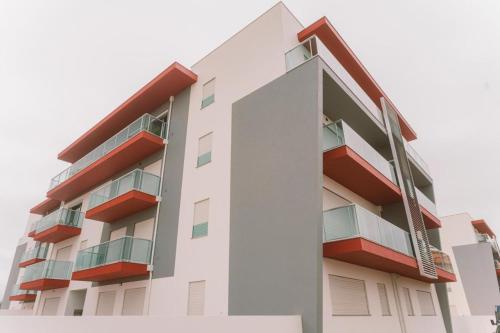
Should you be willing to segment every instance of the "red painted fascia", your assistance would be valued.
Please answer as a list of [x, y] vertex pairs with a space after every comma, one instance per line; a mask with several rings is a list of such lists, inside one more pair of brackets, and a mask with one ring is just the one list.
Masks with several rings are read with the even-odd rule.
[[38, 258], [32, 258], [32, 259], [22, 262], [21, 261], [18, 265], [18, 267], [26, 267], [31, 265], [45, 260], [46, 259]]
[[52, 198], [46, 198], [46, 199], [37, 205], [30, 209], [30, 213], [34, 214], [45, 215], [50, 212], [60, 207], [60, 201]]
[[142, 192], [136, 190], [132, 190], [91, 209], [86, 212], [85, 218], [98, 221], [111, 223], [124, 217], [129, 216], [143, 210], [153, 206], [157, 204], [157, 200], [155, 196]]
[[344, 145], [323, 153], [323, 173], [359, 195], [378, 205], [386, 204], [400, 200], [401, 196], [401, 189], [391, 181], [349, 147]]
[[11, 301], [17, 301], [28, 302], [32, 302], [36, 300], [36, 294], [22, 294], [18, 295], [10, 296], [9, 299]]
[[124, 128], [142, 115], [152, 111], [168, 101], [170, 96], [174, 96], [197, 81], [197, 75], [177, 62], [175, 62], [167, 68], [122, 104], [95, 125], [70, 145], [57, 155], [59, 159], [73, 163], [75, 162]]
[[56, 225], [43, 231], [39, 233], [36, 233], [33, 239], [36, 241], [53, 243], [57, 243], [59, 242], [78, 235], [81, 233], [81, 228], [64, 225]]
[[441, 221], [433, 214], [421, 205], [420, 206], [420, 207], [426, 228], [426, 229], [430, 229], [441, 228], [442, 226]]
[[440, 268], [441, 267], [436, 266], [436, 270], [438, 278], [437, 282], [456, 282], [456, 278], [455, 274], [449, 272]]
[[147, 268], [146, 264], [133, 263], [125, 262], [119, 262], [111, 264], [95, 267], [78, 271], [73, 272], [72, 276], [72, 280], [87, 281], [93, 281], [97, 282], [102, 281], [119, 279], [140, 276], [144, 276], [148, 274]]
[[28, 281], [30, 282], [25, 282], [20, 284], [19, 289], [26, 290], [48, 290], [68, 287], [70, 282], [69, 280], [51, 279], [37, 279], [39, 280]]
[[491, 237], [496, 237], [495, 234], [489, 226], [484, 219], [477, 219], [479, 220], [474, 220], [472, 221], [472, 225], [481, 233], [487, 234]]
[[64, 201], [68, 201], [87, 191], [126, 168], [150, 155], [164, 147], [164, 141], [162, 138], [145, 131], [142, 131], [127, 141], [87, 167], [47, 192], [47, 196], [53, 198]]
[[376, 105], [382, 110], [381, 96], [397, 111], [399, 122], [403, 136], [409, 141], [416, 139], [417, 135], [406, 120], [401, 114], [382, 89], [336, 30], [326, 17], [323, 17], [298, 33], [298, 40], [302, 41], [314, 35], [319, 38], [365, 92]]

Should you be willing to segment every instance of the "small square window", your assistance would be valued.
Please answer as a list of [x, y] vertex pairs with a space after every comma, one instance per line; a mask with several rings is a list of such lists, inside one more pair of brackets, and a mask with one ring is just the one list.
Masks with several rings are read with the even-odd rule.
[[202, 109], [208, 106], [213, 103], [214, 103], [215, 99], [215, 78], [214, 78], [204, 84], [202, 90], [202, 98], [201, 107]]
[[197, 167], [198, 167], [202, 166], [211, 162], [212, 138], [212, 133], [209, 133], [199, 139], [198, 155], [197, 162]]

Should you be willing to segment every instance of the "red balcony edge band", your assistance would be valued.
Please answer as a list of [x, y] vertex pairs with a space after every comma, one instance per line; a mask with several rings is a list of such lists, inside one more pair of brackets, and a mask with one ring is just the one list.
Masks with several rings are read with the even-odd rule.
[[500, 276], [500, 268], [498, 269], [496, 269], [496, 275], [499, 276]]
[[111, 223], [124, 217], [129, 216], [138, 212], [144, 210], [157, 204], [157, 197], [137, 190], [132, 190], [125, 193], [91, 209], [86, 212], [85, 218], [98, 221]]
[[77, 227], [70, 226], [64, 225], [56, 225], [43, 231], [35, 234], [36, 235], [32, 238], [36, 241], [47, 242], [52, 243], [56, 243], [78, 235], [81, 233], [81, 228]]
[[31, 265], [45, 260], [46, 259], [38, 258], [34, 258], [23, 262], [20, 262], [18, 265], [18, 267], [26, 267]]
[[420, 204], [420, 209], [423, 217], [426, 228], [426, 229], [430, 229], [441, 228], [442, 226], [441, 221], [433, 214], [421, 205]]
[[73, 163], [115, 134], [120, 130], [142, 115], [155, 109], [167, 101], [172, 96], [174, 96], [197, 81], [197, 75], [177, 62], [174, 62], [167, 68], [118, 107], [57, 155], [59, 159]]
[[[394, 202], [401, 198], [401, 192], [398, 186], [396, 185], [384, 175], [349, 147], [344, 145], [323, 153], [323, 173], [359, 195], [376, 204], [384, 204]], [[362, 177], [352, 177], [351, 172], [355, 172], [352, 168], [352, 164], [358, 165], [366, 174]], [[378, 187], [366, 185], [367, 178], [371, 178]]]
[[492, 230], [489, 226], [484, 219], [477, 219], [479, 220], [474, 220], [472, 221], [472, 225], [481, 233], [487, 234], [491, 237], [496, 237], [495, 233]]
[[33, 230], [31, 231], [27, 234], [27, 236], [32, 238], [37, 233]]
[[36, 300], [36, 294], [23, 294], [19, 295], [10, 296], [8, 301], [15, 301], [28, 302], [32, 302]]
[[[94, 186], [133, 164], [137, 161], [159, 150], [165, 145], [164, 139], [143, 130], [131, 138], [79, 172], [56, 186], [47, 192], [48, 197], [66, 201], [73, 199], [81, 193], [88, 190]], [[83, 177], [89, 177], [96, 182], [90, 183]], [[73, 190], [74, 186], [78, 190]]]
[[438, 278], [437, 282], [456, 282], [456, 278], [455, 274], [449, 272], [437, 266], [436, 265], [436, 270]]
[[25, 290], [48, 290], [55, 289], [64, 288], [69, 286], [70, 280], [51, 279], [43, 278], [45, 279], [40, 279], [22, 283], [20, 284], [19, 288]]
[[319, 38], [359, 85], [382, 111], [381, 96], [397, 111], [399, 122], [403, 136], [409, 141], [416, 139], [417, 135], [406, 120], [401, 114], [354, 53], [326, 17], [323, 17], [298, 33], [298, 40], [301, 42], [315, 34]]
[[37, 205], [30, 209], [30, 213], [35, 214], [44, 215], [56, 209], [60, 206], [60, 201], [52, 198], [46, 198], [45, 200]]
[[146, 264], [133, 263], [125, 262], [118, 262], [110, 264], [99, 266], [77, 271], [73, 272], [72, 276], [72, 280], [87, 281], [93, 281], [97, 282], [117, 279], [131, 277], [144, 276], [149, 274]]

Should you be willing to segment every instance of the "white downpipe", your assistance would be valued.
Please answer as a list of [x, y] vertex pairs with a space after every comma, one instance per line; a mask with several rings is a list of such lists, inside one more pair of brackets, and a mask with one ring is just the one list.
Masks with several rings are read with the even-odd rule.
[[[163, 197], [157, 205], [154, 222], [154, 226], [152, 239], [151, 262], [149, 272], [149, 277], [147, 295], [145, 315], [149, 315], [151, 295], [152, 289], [152, 281], [154, 266], [154, 259], [156, 239], [157, 230], [160, 207], [161, 201], [163, 201]], [[165, 147], [163, 153], [161, 166], [160, 171], [159, 196], [162, 196], [163, 180], [164, 171], [165, 163], [166, 159], [167, 147]], [[166, 136], [167, 146], [169, 138], [170, 128], [171, 115], [173, 110], [173, 106], [174, 96], [170, 96], [169, 103], [170, 101], [167, 121]]]
[[399, 275], [397, 274], [391, 274], [391, 278], [394, 294], [396, 304], [396, 308], [398, 316], [398, 318], [402, 333], [407, 333], [405, 319], [403, 310], [402, 309], [398, 283]]

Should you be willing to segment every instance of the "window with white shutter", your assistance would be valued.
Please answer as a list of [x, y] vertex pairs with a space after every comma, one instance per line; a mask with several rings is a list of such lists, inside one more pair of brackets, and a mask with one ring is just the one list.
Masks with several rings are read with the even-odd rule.
[[391, 312], [387, 293], [386, 285], [382, 283], [377, 283], [377, 287], [380, 301], [381, 308], [381, 312], [383, 316], [390, 316]]
[[432, 295], [430, 292], [417, 290], [417, 297], [419, 304], [422, 316], [435, 316], [436, 314], [434, 305], [432, 297]]
[[97, 305], [96, 310], [96, 316], [108, 316], [113, 315], [116, 292], [114, 291], [107, 291], [105, 292], [99, 292]]
[[205, 295], [205, 281], [194, 281], [189, 283], [188, 292], [188, 305], [187, 314], [192, 316], [195, 315], [204, 315]]
[[199, 139], [198, 155], [197, 162], [197, 167], [199, 167], [211, 162], [212, 140], [212, 133], [209, 133]]
[[411, 298], [410, 291], [408, 288], [403, 287], [402, 289], [403, 293], [403, 296], [408, 316], [413, 316], [415, 315], [413, 306]]
[[134, 288], [125, 290], [122, 309], [122, 315], [142, 315], [143, 313], [144, 304], [146, 288], [142, 287], [140, 288]]
[[197, 238], [207, 236], [208, 232], [209, 210], [209, 199], [205, 199], [194, 204], [194, 216], [193, 221], [192, 238]]
[[370, 315], [369, 311], [368, 302], [366, 291], [365, 281], [356, 279], [333, 275], [329, 275], [330, 296], [332, 305], [332, 315], [346, 316], [351, 315]]
[[204, 84], [202, 90], [202, 100], [201, 107], [202, 109], [215, 102], [215, 78], [214, 78]]

